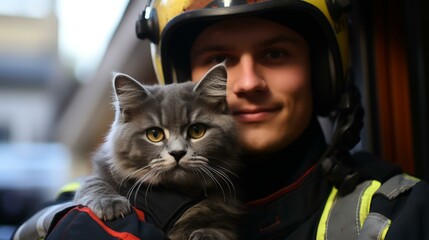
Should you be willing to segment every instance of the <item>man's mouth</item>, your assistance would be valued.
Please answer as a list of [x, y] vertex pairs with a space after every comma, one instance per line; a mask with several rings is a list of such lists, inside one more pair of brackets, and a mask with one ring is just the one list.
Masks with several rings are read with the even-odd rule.
[[280, 107], [270, 107], [268, 108], [247, 108], [237, 109], [232, 111], [232, 114], [237, 121], [239, 122], [248, 123], [252, 123], [261, 122], [266, 120], [271, 117], [279, 111], [280, 111]]

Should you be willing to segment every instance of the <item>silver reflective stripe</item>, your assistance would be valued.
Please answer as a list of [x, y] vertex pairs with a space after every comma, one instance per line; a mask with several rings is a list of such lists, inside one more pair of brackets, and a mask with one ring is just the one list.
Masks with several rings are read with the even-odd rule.
[[375, 194], [381, 194], [388, 198], [390, 200], [395, 199], [396, 197], [412, 188], [415, 184], [419, 182], [420, 180], [411, 176], [404, 174], [400, 174], [391, 178], [383, 184]]
[[359, 235], [358, 240], [383, 240], [388, 229], [391, 223], [391, 220], [384, 216], [378, 213], [372, 212], [368, 214], [368, 215], [361, 230]]
[[337, 197], [332, 207], [326, 227], [326, 239], [357, 239], [362, 224], [360, 220], [361, 204], [361, 200], [363, 195], [367, 189], [371, 186], [373, 181], [365, 181], [357, 186], [355, 190], [351, 193], [347, 195], [343, 196], [337, 196]]
[[381, 214], [373, 212], [369, 213], [372, 196], [380, 194], [392, 201], [401, 194], [411, 189], [420, 180], [405, 174], [400, 174], [391, 178], [380, 186], [374, 183], [380, 184], [376, 181], [366, 181], [357, 186], [354, 192], [345, 196], [337, 196], [332, 205], [326, 224], [326, 229], [325, 240], [348, 239], [366, 239], [370, 240], [377, 239], [383, 239], [390, 227], [391, 220]]
[[13, 240], [32, 240], [43, 239], [46, 235], [52, 220], [56, 213], [68, 207], [70, 207], [77, 204], [70, 202], [59, 204], [47, 207], [41, 210], [21, 225], [17, 230], [14, 235]]

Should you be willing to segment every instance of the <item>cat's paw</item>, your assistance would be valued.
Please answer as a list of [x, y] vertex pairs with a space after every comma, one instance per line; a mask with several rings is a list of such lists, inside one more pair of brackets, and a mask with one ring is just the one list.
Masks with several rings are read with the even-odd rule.
[[92, 197], [91, 199], [87, 198], [87, 201], [82, 201], [84, 206], [85, 205], [91, 209], [97, 217], [103, 220], [112, 220], [118, 218], [122, 218], [126, 215], [131, 212], [131, 206], [127, 198], [119, 195], [106, 195], [102, 196]]

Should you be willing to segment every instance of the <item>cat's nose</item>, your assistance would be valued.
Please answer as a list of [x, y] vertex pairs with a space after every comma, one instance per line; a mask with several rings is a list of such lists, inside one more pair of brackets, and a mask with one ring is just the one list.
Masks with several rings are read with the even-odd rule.
[[173, 156], [175, 158], [176, 162], [179, 162], [180, 160], [187, 152], [183, 150], [174, 150], [176, 151], [172, 151], [168, 153]]

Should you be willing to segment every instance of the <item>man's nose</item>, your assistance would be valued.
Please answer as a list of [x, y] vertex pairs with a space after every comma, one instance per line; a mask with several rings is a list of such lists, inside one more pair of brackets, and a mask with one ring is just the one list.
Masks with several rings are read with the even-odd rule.
[[232, 68], [228, 73], [228, 79], [231, 83], [232, 90], [236, 95], [245, 94], [249, 94], [260, 93], [264, 91], [267, 86], [265, 80], [262, 76], [260, 70], [255, 62], [254, 58], [250, 55], [243, 55], [237, 65]]

